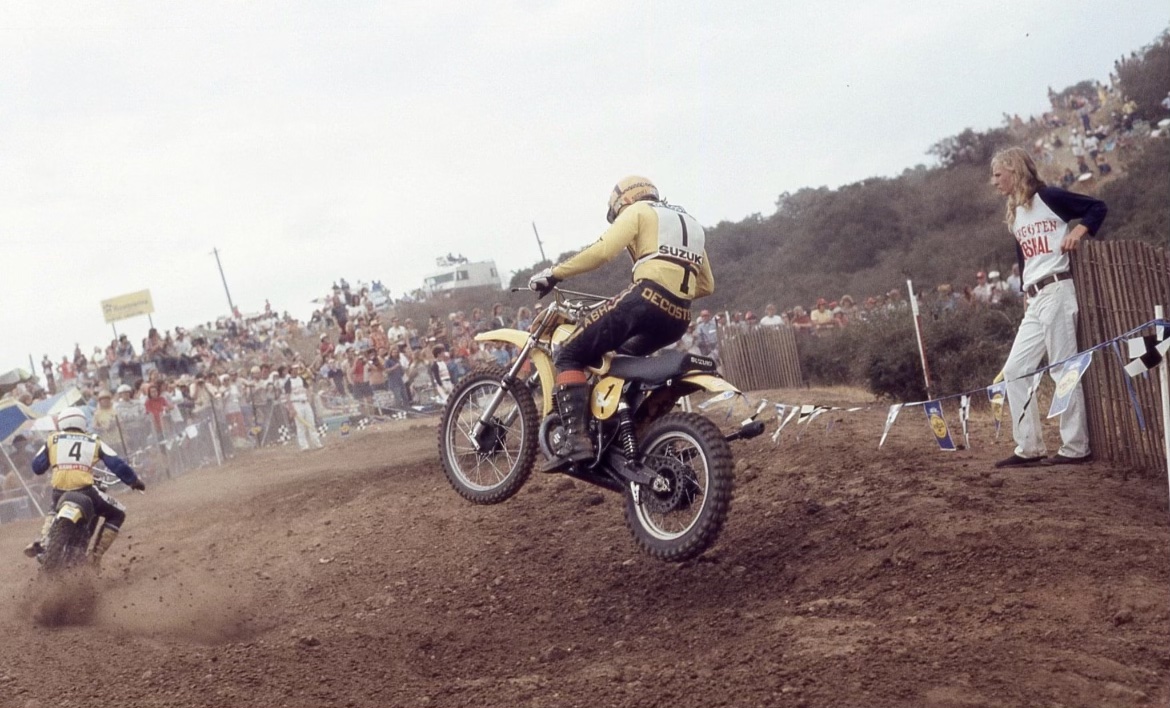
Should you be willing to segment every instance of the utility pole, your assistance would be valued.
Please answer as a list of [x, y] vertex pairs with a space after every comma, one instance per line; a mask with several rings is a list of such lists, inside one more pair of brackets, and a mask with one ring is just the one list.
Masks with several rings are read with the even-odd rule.
[[537, 241], [541, 256], [541, 263], [545, 262], [548, 260], [544, 253], [543, 246], [536, 227], [535, 222], [532, 223], [533, 230]]
[[235, 307], [232, 301], [228, 287], [219, 258], [217, 249], [213, 248], [212, 254], [215, 256], [218, 268], [225, 291], [229, 305], [229, 314], [234, 317], [236, 312]]

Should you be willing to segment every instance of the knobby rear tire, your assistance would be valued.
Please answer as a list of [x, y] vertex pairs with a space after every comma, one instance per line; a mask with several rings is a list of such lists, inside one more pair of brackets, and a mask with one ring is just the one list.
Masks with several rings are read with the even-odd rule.
[[653, 493], [643, 488], [639, 491], [642, 503], [637, 503], [632, 489], [626, 492], [626, 522], [640, 548], [649, 555], [665, 562], [683, 562], [699, 556], [717, 540], [729, 513], [734, 487], [734, 461], [728, 442], [713, 422], [698, 413], [670, 413], [653, 422], [639, 441], [639, 447], [647, 456], [671, 451], [674, 444], [684, 447], [693, 447], [698, 452], [679, 457], [693, 457], [697, 461], [684, 464], [694, 472], [697, 487], [702, 489], [701, 507], [688, 525], [676, 532], [657, 526], [646, 495]]
[[64, 519], [55, 519], [48, 534], [42, 558], [42, 570], [47, 573], [55, 573], [72, 567], [84, 561], [88, 543], [88, 539], [84, 537], [85, 530], [77, 524]]

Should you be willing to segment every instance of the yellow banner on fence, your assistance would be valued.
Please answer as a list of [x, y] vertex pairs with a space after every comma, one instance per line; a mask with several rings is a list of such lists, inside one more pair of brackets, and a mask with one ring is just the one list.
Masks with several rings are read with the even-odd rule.
[[102, 309], [106, 324], [143, 314], [150, 314], [154, 312], [152, 299], [149, 289], [128, 294], [101, 301]]

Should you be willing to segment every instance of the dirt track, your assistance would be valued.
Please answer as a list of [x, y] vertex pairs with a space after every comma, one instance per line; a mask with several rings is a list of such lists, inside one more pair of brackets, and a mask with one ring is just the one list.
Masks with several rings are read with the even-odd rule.
[[0, 527], [0, 708], [39, 706], [612, 706], [1165, 706], [1170, 700], [1170, 521], [1164, 475], [1126, 475], [1103, 465], [1001, 472], [990, 467], [1011, 445], [992, 441], [989, 420], [974, 420], [973, 451], [938, 453], [920, 411], [905, 411], [882, 451], [875, 449], [886, 411], [877, 408], [816, 420], [798, 442], [788, 428], [778, 449], [766, 437], [733, 446], [742, 463], [732, 517], [718, 546], [697, 562], [672, 567], [638, 554], [623, 522], [619, 497], [554, 476], [536, 475], [512, 501], [491, 508], [468, 505], [447, 486], [437, 461], [432, 425], [383, 427], [328, 441], [324, 452], [265, 451], [128, 496], [128, 527], [93, 589], [91, 616], [50, 628], [37, 623], [63, 620], [62, 606], [34, 581], [35, 568], [18, 553], [36, 529], [33, 522]]

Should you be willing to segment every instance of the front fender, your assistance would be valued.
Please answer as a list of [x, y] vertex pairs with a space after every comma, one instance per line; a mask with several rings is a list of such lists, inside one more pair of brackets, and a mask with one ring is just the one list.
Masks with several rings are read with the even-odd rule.
[[[542, 349], [532, 348], [529, 353], [529, 359], [536, 368], [541, 383], [542, 405], [542, 417], [549, 415], [554, 409], [553, 393], [555, 384], [555, 369], [551, 357]], [[475, 336], [475, 341], [493, 341], [507, 343], [521, 349], [528, 343], [529, 333], [521, 330], [505, 328], [484, 332]]]

